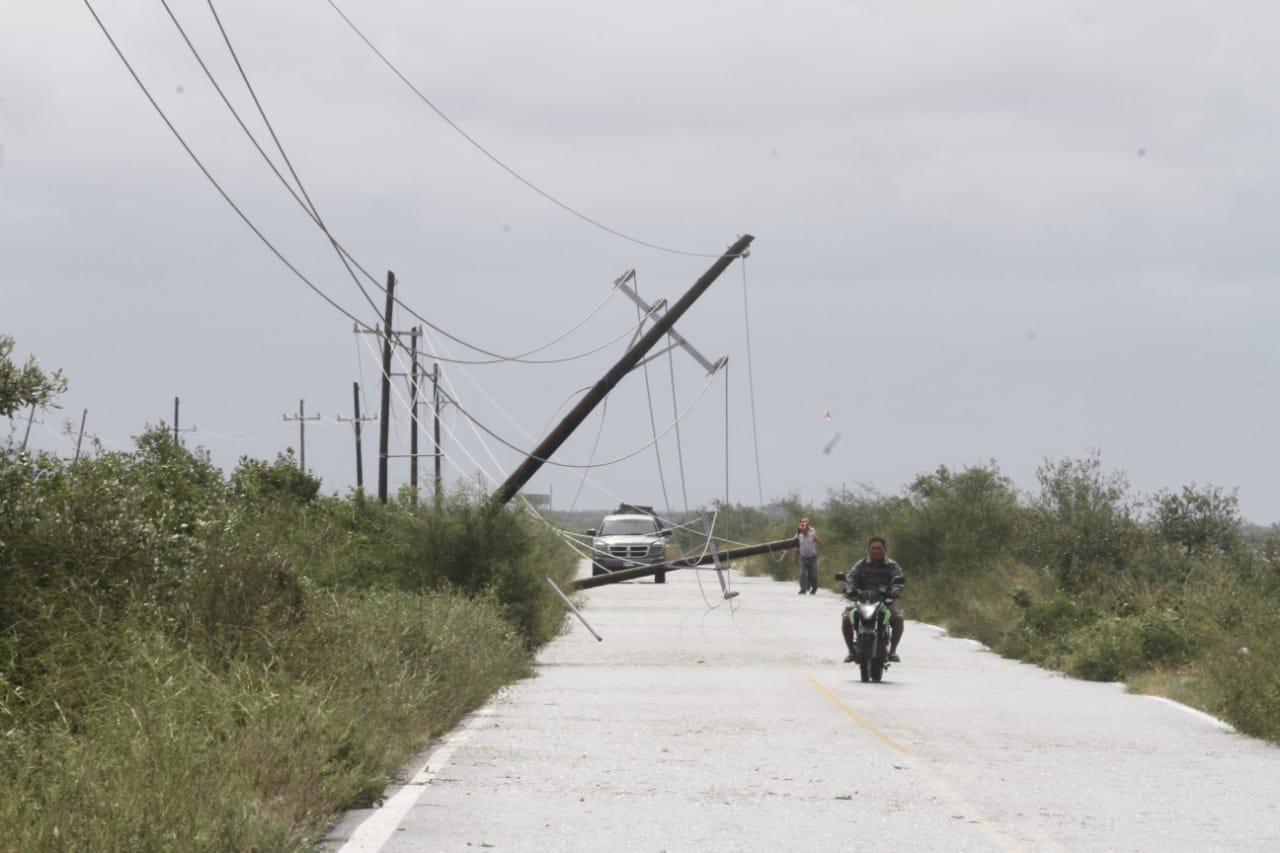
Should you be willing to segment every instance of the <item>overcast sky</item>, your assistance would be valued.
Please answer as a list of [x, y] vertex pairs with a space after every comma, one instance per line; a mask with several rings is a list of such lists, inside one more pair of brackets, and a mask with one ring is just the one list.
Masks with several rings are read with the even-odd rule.
[[[865, 484], [894, 493], [921, 471], [995, 460], [1020, 488], [1031, 489], [1041, 462], [1098, 451], [1143, 493], [1194, 482], [1238, 489], [1243, 515], [1262, 524], [1280, 520], [1277, 341], [1280, 202], [1279, 7], [1269, 3], [1089, 2], [472, 2], [343, 1], [343, 9], [441, 110], [521, 175], [590, 217], [646, 242], [716, 254], [746, 232], [757, 238], [747, 263], [732, 266], [677, 327], [708, 358], [728, 357], [728, 494], [735, 503]], [[351, 415], [351, 382], [360, 381], [370, 411], [378, 401], [373, 344], [275, 259], [202, 176], [143, 97], [81, 2], [5, 2], [0, 20], [0, 331], [71, 379], [62, 406], [32, 432], [37, 447], [68, 450], [60, 425], [88, 408], [88, 428], [110, 449], [172, 414], [173, 396], [182, 396], [182, 422], [221, 465], [298, 446], [297, 401], [326, 420], [307, 424], [307, 465], [334, 491], [355, 484]], [[634, 266], [642, 295], [675, 301], [711, 261], [650, 249], [594, 228], [538, 196], [478, 152], [396, 80], [323, 0], [215, 0], [217, 8], [289, 156], [334, 235], [376, 276], [394, 269], [405, 301], [455, 336], [505, 355], [537, 347], [573, 327], [609, 296], [614, 278]], [[158, 2], [99, 0], [97, 10], [177, 128], [244, 211], [300, 270], [365, 323], [378, 322], [324, 238], [275, 179], [223, 106]], [[671, 425], [673, 367], [685, 474], [682, 488], [674, 430], [661, 439], [665, 499], [653, 450], [592, 473], [577, 505], [603, 507], [619, 498], [681, 509], [725, 494], [725, 382], [680, 353], [653, 362], [649, 380], [658, 431]], [[531, 448], [575, 390], [592, 383], [620, 356], [626, 337], [592, 356], [556, 365], [442, 366], [463, 406], [512, 445]], [[170, 0], [175, 13], [264, 146], [269, 142], [203, 0]], [[644, 377], [637, 371], [612, 395], [595, 460], [621, 457], [653, 440]], [[503, 476], [520, 456], [489, 439], [492, 459], [463, 416], [445, 415], [449, 481]], [[626, 334], [636, 309], [617, 293], [586, 325], [536, 357], [572, 357]], [[575, 470], [544, 468], [528, 487], [567, 509], [579, 484]], [[572, 464], [590, 459], [599, 413], [559, 453]], [[753, 457], [748, 341], [754, 376], [762, 488]], [[433, 334], [424, 346], [455, 358], [483, 358]], [[366, 488], [376, 481], [376, 430], [365, 441]], [[393, 427], [393, 452], [408, 452], [403, 406]], [[407, 460], [393, 460], [393, 486], [408, 480]]]

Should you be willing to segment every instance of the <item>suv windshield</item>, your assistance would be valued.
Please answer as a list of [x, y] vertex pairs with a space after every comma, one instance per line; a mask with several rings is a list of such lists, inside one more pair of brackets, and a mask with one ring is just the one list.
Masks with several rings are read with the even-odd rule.
[[599, 536], [618, 535], [643, 535], [657, 533], [657, 526], [653, 519], [645, 518], [615, 518], [604, 520], [599, 531]]

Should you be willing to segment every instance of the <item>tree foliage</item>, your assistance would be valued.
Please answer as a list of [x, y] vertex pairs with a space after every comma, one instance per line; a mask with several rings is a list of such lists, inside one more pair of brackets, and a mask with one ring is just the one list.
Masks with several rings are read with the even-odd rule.
[[1240, 541], [1242, 523], [1238, 510], [1237, 491], [1224, 492], [1220, 487], [1210, 486], [1200, 487], [1193, 483], [1177, 492], [1163, 490], [1152, 498], [1152, 508], [1154, 532], [1159, 541], [1181, 548], [1186, 555], [1203, 554], [1215, 549], [1227, 550]]
[[1136, 502], [1129, 492], [1129, 482], [1122, 472], [1104, 471], [1099, 453], [1095, 452], [1084, 458], [1045, 462], [1036, 472], [1041, 490], [1032, 503], [1037, 531], [1030, 541], [1030, 555], [1055, 571], [1060, 582], [1069, 590], [1078, 590], [1098, 583], [1126, 567], [1135, 551], [1140, 535], [1136, 514]]
[[0, 335], [0, 416], [8, 417], [29, 406], [47, 406], [55, 397], [66, 389], [66, 380], [58, 369], [48, 374], [41, 369], [33, 356], [21, 365], [13, 360], [15, 341], [11, 336]]

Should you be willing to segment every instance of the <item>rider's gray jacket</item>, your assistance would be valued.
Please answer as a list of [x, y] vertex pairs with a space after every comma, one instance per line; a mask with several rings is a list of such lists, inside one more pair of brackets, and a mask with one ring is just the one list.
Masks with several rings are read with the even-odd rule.
[[844, 595], [851, 598], [860, 589], [900, 586], [905, 586], [905, 576], [899, 564], [888, 558], [880, 565], [872, 564], [869, 559], [863, 558], [846, 576]]

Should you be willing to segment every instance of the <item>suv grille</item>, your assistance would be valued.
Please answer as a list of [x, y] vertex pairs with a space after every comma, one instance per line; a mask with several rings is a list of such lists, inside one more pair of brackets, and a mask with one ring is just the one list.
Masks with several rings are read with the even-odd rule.
[[648, 555], [648, 545], [642, 544], [637, 545], [614, 545], [609, 547], [609, 552], [611, 556], [628, 558], [640, 558]]

